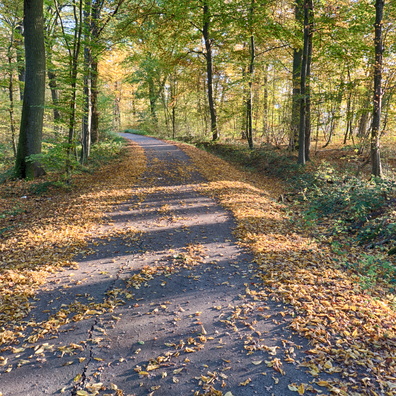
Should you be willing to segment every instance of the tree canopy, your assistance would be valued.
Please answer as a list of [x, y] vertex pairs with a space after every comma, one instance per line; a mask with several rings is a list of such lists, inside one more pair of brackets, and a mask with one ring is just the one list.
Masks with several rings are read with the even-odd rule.
[[[309, 159], [311, 143], [328, 145], [334, 138], [370, 152], [374, 175], [380, 176], [379, 160], [380, 141], [385, 136], [391, 137], [395, 118], [394, 84], [395, 76], [395, 4], [369, 0], [318, 1], [262, 0], [215, 1], [91, 0], [64, 2], [60, 0], [46, 0], [44, 5], [34, 3], [34, 10], [42, 9], [44, 21], [45, 48], [34, 52], [45, 54], [47, 79], [44, 105], [38, 106], [43, 109], [44, 135], [38, 138], [38, 144], [44, 139], [44, 152], [39, 149], [19, 151], [16, 170], [20, 169], [21, 158], [29, 164], [39, 164], [40, 156], [48, 155], [48, 147], [63, 147], [66, 174], [72, 170], [75, 163], [88, 161], [91, 143], [99, 142], [106, 130], [141, 129], [183, 139], [245, 139], [250, 148], [263, 143], [299, 151], [299, 162], [303, 164]], [[10, 123], [2, 125], [3, 141], [16, 152], [17, 126], [22, 120], [20, 137], [27, 131], [22, 116], [22, 99], [29, 100], [29, 95], [24, 97], [25, 69], [29, 74], [29, 59], [22, 46], [30, 37], [23, 23], [23, 12], [29, 12], [28, 4], [8, 3], [3, 1], [0, 8], [2, 49], [3, 113]], [[17, 170], [17, 176], [26, 177]]]

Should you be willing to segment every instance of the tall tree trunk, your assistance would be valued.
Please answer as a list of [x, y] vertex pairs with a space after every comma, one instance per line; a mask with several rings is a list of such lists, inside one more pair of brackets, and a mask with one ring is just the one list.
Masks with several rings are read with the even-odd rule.
[[94, 54], [91, 65], [91, 102], [92, 112], [91, 131], [91, 135], [92, 143], [98, 143], [100, 139], [99, 126], [99, 117], [100, 115], [98, 105], [98, 96], [99, 92], [98, 83], [98, 62], [96, 54]]
[[115, 132], [119, 132], [121, 124], [121, 115], [120, 108], [121, 94], [119, 86], [119, 81], [114, 82], [114, 87], [115, 95], [113, 105], [113, 128]]
[[253, 22], [255, 7], [255, 0], [251, 0], [250, 8], [249, 13], [250, 37], [249, 42], [249, 56], [250, 54], [248, 73], [248, 93], [246, 110], [247, 116], [247, 137], [249, 148], [253, 149], [254, 145], [253, 136], [253, 83], [255, 64], [255, 41], [253, 31]]
[[264, 88], [263, 97], [263, 131], [262, 136], [266, 136], [264, 135], [268, 133], [268, 128], [269, 98], [268, 85], [268, 81], [269, 65], [265, 63], [264, 69], [264, 73], [263, 90]]
[[206, 54], [205, 52], [207, 75], [207, 91], [211, 125], [212, 140], [215, 141], [219, 139], [217, 124], [217, 118], [214, 98], [213, 89], [213, 68], [212, 45], [212, 41], [210, 37], [210, 27], [211, 17], [209, 5], [209, 0], [204, 0], [203, 9], [203, 27], [202, 31], [205, 45]]
[[16, 37], [15, 39], [16, 49], [17, 67], [18, 71], [19, 91], [20, 95], [20, 100], [23, 101], [24, 93], [24, 86], [26, 78], [25, 60], [24, 55], [24, 48], [22, 36], [23, 28], [20, 23], [16, 28], [16, 32], [20, 38]]
[[376, 0], [375, 5], [376, 12], [375, 25], [375, 37], [374, 41], [375, 51], [374, 76], [373, 117], [371, 136], [371, 154], [372, 174], [377, 177], [382, 177], [382, 170], [380, 152], [380, 129], [382, 105], [382, 98], [383, 94], [382, 85], [383, 51], [382, 25], [384, 4], [384, 0]]
[[86, 47], [84, 49], [84, 61], [85, 65], [84, 80], [84, 86], [83, 90], [84, 94], [84, 110], [82, 124], [82, 133], [81, 140], [82, 146], [81, 159], [81, 163], [86, 163], [90, 155], [91, 145], [92, 119], [92, 97], [91, 82], [92, 82], [90, 69], [91, 61], [91, 53], [90, 48]]
[[[300, 112], [299, 137], [299, 147], [298, 164], [304, 165], [307, 160], [307, 137], [310, 137], [307, 133], [307, 126], [309, 131], [309, 77], [311, 56], [312, 24], [313, 5], [312, 0], [304, 0], [304, 41], [302, 61], [301, 73]], [[309, 153], [309, 145], [308, 147], [308, 155]]]
[[150, 75], [148, 79], [149, 98], [150, 108], [151, 119], [156, 125], [158, 122], [158, 120], [156, 112], [156, 102], [158, 97], [156, 93], [154, 82], [152, 77]]
[[82, 27], [82, 23], [83, 5], [82, 0], [79, 0], [78, 5], [74, 2], [73, 9], [75, 28], [72, 48], [69, 47], [69, 68], [70, 87], [71, 93], [69, 105], [69, 115], [68, 138], [68, 142], [66, 154], [66, 174], [68, 179], [70, 178], [72, 169], [72, 156], [76, 149], [75, 134], [76, 116], [77, 102], [76, 104], [77, 96], [77, 85], [78, 67], [81, 47]]
[[57, 78], [56, 68], [53, 62], [52, 57], [55, 45], [57, 39], [55, 36], [55, 29], [57, 28], [59, 19], [58, 16], [58, 12], [55, 10], [53, 15], [54, 19], [53, 23], [48, 26], [47, 27], [45, 32], [46, 36], [47, 52], [46, 54], [47, 58], [47, 69], [48, 85], [50, 90], [52, 103], [53, 115], [54, 124], [58, 127], [57, 123], [61, 120], [61, 115], [59, 109], [59, 91], [58, 87]]
[[308, 56], [306, 68], [306, 88], [305, 93], [306, 97], [305, 116], [305, 160], [308, 161], [310, 160], [311, 133], [311, 86], [310, 79], [311, 75], [312, 53], [312, 42], [313, 20], [313, 4], [312, 0], [310, 0], [308, 7], [308, 21], [309, 25], [308, 46]]
[[99, 126], [99, 120], [98, 97], [99, 93], [98, 82], [98, 58], [100, 30], [99, 27], [99, 21], [103, 4], [103, 1], [95, 0], [92, 5], [92, 9], [91, 28], [90, 33], [93, 45], [93, 47], [91, 50], [91, 66], [90, 70], [91, 76], [91, 109], [92, 107], [91, 116], [91, 135], [92, 143], [96, 143], [100, 141]]
[[82, 147], [80, 160], [83, 164], [87, 162], [90, 154], [91, 144], [92, 107], [91, 99], [92, 101], [91, 82], [92, 80], [91, 75], [92, 53], [91, 23], [91, 0], [85, 0], [84, 9], [84, 68], [83, 91], [83, 97], [84, 103], [83, 108], [83, 112], [81, 141]]
[[252, 90], [253, 84], [254, 69], [255, 55], [255, 45], [254, 38], [253, 34], [250, 38], [249, 48], [250, 52], [249, 75], [249, 79], [248, 86], [249, 84], [248, 93], [246, 110], [247, 116], [247, 137], [249, 148], [253, 149], [254, 145], [253, 136], [253, 116], [252, 112], [253, 102], [253, 88]]
[[175, 139], [177, 130], [176, 115], [177, 101], [177, 90], [178, 84], [177, 80], [177, 76], [176, 74], [170, 79], [171, 99], [171, 109], [172, 131], [172, 135], [173, 139]]
[[9, 101], [9, 109], [10, 123], [11, 137], [11, 141], [14, 157], [16, 157], [17, 150], [16, 145], [16, 131], [14, 113], [15, 104], [14, 103], [14, 81], [13, 64], [12, 47], [14, 43], [13, 33], [10, 40], [10, 44], [8, 50], [8, 55], [7, 53], [9, 72], [8, 70], [9, 76], [8, 74], [9, 81], [8, 85]]
[[33, 154], [38, 154], [41, 152], [43, 121], [45, 98], [45, 59], [44, 32], [43, 0], [24, 0], [24, 21], [25, 43], [26, 77], [20, 131], [15, 168], [15, 175], [20, 178], [35, 178], [45, 173], [39, 163], [35, 161], [28, 161], [27, 157]]
[[[292, 82], [292, 103], [291, 126], [291, 131], [289, 141], [289, 150], [295, 150], [297, 145], [299, 134], [300, 111], [301, 93], [301, 80], [302, 52], [301, 48], [293, 48], [293, 59]], [[304, 20], [303, 4], [303, 0], [296, 0], [295, 7], [295, 19], [298, 24], [303, 24]]]

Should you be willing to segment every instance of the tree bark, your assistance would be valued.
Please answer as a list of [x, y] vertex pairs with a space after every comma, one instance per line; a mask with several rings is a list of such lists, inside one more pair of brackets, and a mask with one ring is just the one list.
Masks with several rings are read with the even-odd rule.
[[24, 87], [26, 76], [25, 64], [24, 51], [23, 40], [21, 39], [23, 32], [23, 28], [21, 24], [19, 24], [16, 28], [16, 32], [19, 36], [15, 38], [17, 64], [18, 74], [19, 88], [20, 100], [23, 101], [24, 93]]
[[77, 82], [79, 59], [81, 46], [82, 28], [82, 21], [83, 7], [82, 0], [80, 0], [77, 5], [75, 2], [73, 5], [73, 11], [75, 27], [73, 42], [73, 47], [69, 49], [69, 66], [70, 90], [69, 115], [68, 138], [68, 142], [66, 154], [66, 174], [68, 179], [70, 178], [73, 165], [71, 156], [76, 149], [75, 135], [77, 100]]
[[263, 131], [262, 136], [265, 136], [268, 132], [268, 128], [269, 98], [268, 80], [269, 66], [268, 64], [265, 64], [264, 71], [263, 92]]
[[305, 160], [310, 161], [311, 132], [311, 88], [310, 79], [311, 75], [312, 53], [312, 46], [313, 12], [313, 4], [312, 0], [308, 1], [308, 27], [309, 31], [308, 38], [308, 56], [306, 68], [306, 85], [305, 94], [306, 98], [305, 115], [306, 120], [305, 121]]
[[249, 48], [250, 52], [249, 75], [249, 79], [248, 86], [249, 84], [248, 93], [246, 110], [247, 116], [247, 137], [249, 148], [253, 149], [254, 145], [253, 136], [253, 116], [252, 112], [253, 104], [253, 93], [252, 89], [253, 85], [254, 65], [255, 57], [255, 45], [254, 38], [253, 34], [250, 38]]
[[376, 14], [375, 25], [375, 36], [374, 41], [375, 53], [374, 76], [373, 116], [371, 136], [371, 156], [372, 174], [377, 177], [382, 177], [382, 171], [380, 151], [380, 129], [382, 105], [382, 98], [383, 94], [382, 85], [383, 51], [382, 24], [384, 4], [384, 0], [376, 0], [375, 5]]
[[[293, 48], [293, 59], [292, 82], [292, 105], [291, 126], [291, 130], [289, 142], [289, 150], [295, 150], [297, 145], [299, 134], [300, 113], [301, 91], [301, 82], [302, 50], [301, 48]], [[301, 0], [296, 0], [295, 9], [295, 19], [298, 24], [303, 24], [304, 20], [303, 4]]]
[[304, 0], [304, 41], [300, 82], [301, 86], [300, 99], [300, 113], [299, 136], [299, 148], [298, 163], [304, 165], [309, 158], [309, 145], [310, 126], [309, 107], [310, 103], [309, 96], [310, 95], [309, 88], [310, 67], [312, 48], [312, 21], [313, 5], [312, 0]]
[[91, 100], [92, 112], [91, 131], [91, 135], [92, 143], [98, 143], [100, 139], [99, 126], [99, 119], [100, 113], [98, 107], [98, 96], [99, 92], [98, 85], [98, 63], [96, 54], [94, 54], [91, 65]]
[[[59, 95], [57, 81], [57, 75], [54, 70], [48, 69], [47, 73], [49, 82], [48, 83], [50, 89], [52, 102], [53, 109], [53, 113], [54, 121], [56, 122], [60, 120], [61, 116], [60, 117], [59, 106]], [[51, 66], [51, 61], [49, 58], [49, 63]]]
[[207, 75], [207, 91], [211, 125], [212, 140], [215, 141], [219, 139], [217, 124], [217, 118], [214, 98], [213, 91], [213, 68], [212, 45], [212, 41], [210, 37], [210, 27], [211, 17], [209, 5], [209, 0], [204, 0], [203, 7], [203, 27], [202, 31], [205, 45], [206, 54], [205, 52]]
[[90, 34], [94, 47], [91, 51], [91, 65], [90, 69], [91, 77], [91, 118], [91, 137], [92, 143], [96, 143], [100, 141], [99, 124], [99, 120], [98, 97], [99, 93], [98, 84], [98, 56], [100, 31], [99, 26], [99, 21], [103, 4], [103, 1], [95, 0], [92, 5], [92, 13]]
[[249, 53], [250, 57], [249, 61], [248, 76], [249, 79], [248, 84], [248, 93], [246, 110], [247, 116], [247, 137], [249, 148], [253, 149], [254, 145], [253, 136], [253, 83], [255, 64], [255, 41], [253, 31], [253, 20], [255, 8], [255, 0], [251, 0], [251, 3], [249, 13], [250, 37], [249, 44]]
[[87, 162], [90, 154], [91, 144], [92, 120], [92, 102], [91, 81], [92, 47], [91, 26], [91, 4], [92, 6], [91, 0], [85, 0], [84, 9], [84, 71], [83, 94], [84, 102], [81, 139], [82, 148], [80, 161], [83, 165]]
[[7, 55], [8, 61], [8, 85], [9, 107], [10, 124], [11, 136], [11, 141], [14, 157], [16, 157], [17, 150], [16, 145], [16, 131], [14, 113], [15, 104], [14, 95], [14, 79], [13, 64], [13, 60], [12, 49], [15, 43], [14, 40], [14, 32], [12, 32], [10, 39], [10, 43], [8, 49]]
[[19, 178], [34, 178], [44, 174], [44, 171], [38, 162], [27, 160], [30, 155], [42, 153], [41, 152], [43, 121], [45, 98], [45, 60], [44, 31], [43, 0], [24, 0], [24, 21], [25, 43], [26, 74], [20, 131], [15, 168], [15, 175]]

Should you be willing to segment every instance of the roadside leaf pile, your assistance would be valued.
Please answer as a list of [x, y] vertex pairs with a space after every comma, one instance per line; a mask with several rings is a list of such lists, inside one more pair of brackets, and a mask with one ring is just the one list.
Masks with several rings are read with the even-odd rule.
[[[26, 335], [28, 328], [36, 327], [34, 323], [26, 323], [22, 321], [30, 311], [33, 297], [37, 288], [45, 282], [48, 275], [64, 267], [74, 267], [73, 256], [79, 253], [84, 254], [88, 242], [95, 231], [106, 222], [105, 214], [113, 204], [122, 202], [129, 198], [131, 193], [130, 187], [144, 170], [145, 165], [143, 151], [137, 146], [130, 145], [128, 151], [133, 150], [133, 155], [122, 154], [119, 160], [105, 166], [94, 179], [90, 174], [76, 176], [73, 182], [74, 186], [69, 190], [59, 190], [38, 196], [29, 193], [29, 182], [20, 181], [1, 186], [0, 217], [0, 228], [3, 232], [0, 237], [0, 345], [13, 342]], [[61, 320], [50, 318], [51, 324], [62, 325]]]
[[[381, 293], [372, 290], [370, 294], [362, 290], [357, 280], [351, 274], [336, 268], [331, 253], [326, 245], [320, 244], [290, 222], [284, 205], [275, 201], [282, 193], [282, 186], [270, 179], [240, 172], [224, 161], [187, 145], [178, 145], [192, 157], [196, 165], [210, 182], [202, 190], [221, 200], [222, 204], [232, 211], [238, 223], [236, 233], [241, 243], [254, 251], [258, 267], [257, 276], [273, 297], [291, 304], [296, 313], [291, 325], [294, 330], [309, 339], [312, 346], [304, 364], [314, 377], [321, 372], [331, 373], [338, 372], [342, 374], [343, 381], [318, 381], [317, 385], [327, 388], [332, 394], [346, 395], [396, 395], [396, 314], [389, 299]], [[302, 387], [296, 384], [292, 388], [303, 395]]]

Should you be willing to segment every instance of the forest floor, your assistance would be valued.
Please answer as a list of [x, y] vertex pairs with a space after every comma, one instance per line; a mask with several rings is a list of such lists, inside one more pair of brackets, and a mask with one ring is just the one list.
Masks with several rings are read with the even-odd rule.
[[1, 218], [0, 307], [0, 396], [57, 394], [74, 395], [223, 395], [227, 396], [250, 395], [396, 395], [396, 313], [388, 296], [363, 290], [356, 277], [336, 265], [328, 245], [321, 243], [298, 223], [292, 221], [287, 204], [277, 201], [285, 192], [283, 184], [276, 178], [245, 172], [212, 155], [185, 144], [171, 144], [143, 136], [125, 135], [133, 140], [126, 154], [95, 173], [79, 175], [70, 190], [50, 190], [39, 195], [28, 192], [25, 181], [2, 186]]

